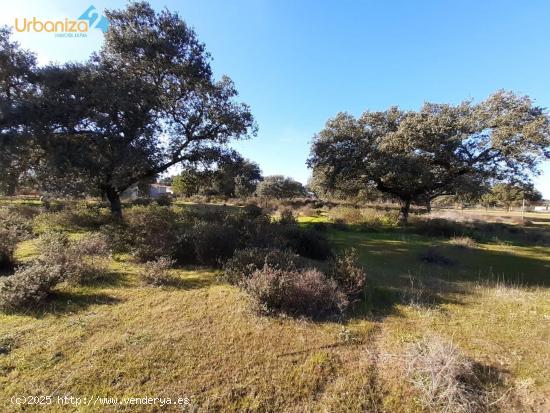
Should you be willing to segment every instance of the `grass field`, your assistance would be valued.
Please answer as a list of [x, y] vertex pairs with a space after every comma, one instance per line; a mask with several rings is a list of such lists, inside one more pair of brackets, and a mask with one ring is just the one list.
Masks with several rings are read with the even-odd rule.
[[[99, 406], [49, 406], [47, 410], [32, 406], [18, 406], [10, 403], [11, 396], [42, 395], [86, 397], [188, 397], [192, 404], [187, 411], [338, 412], [405, 412], [422, 411], [411, 386], [400, 371], [399, 356], [406, 346], [426, 336], [436, 335], [453, 341], [473, 360], [485, 387], [495, 390], [491, 408], [500, 411], [550, 411], [550, 291], [550, 247], [501, 243], [479, 243], [469, 247], [456, 246], [444, 239], [435, 239], [398, 230], [375, 232], [339, 231], [329, 228], [329, 236], [337, 248], [356, 247], [370, 279], [364, 302], [345, 321], [317, 322], [287, 318], [260, 317], [251, 310], [249, 299], [241, 290], [218, 281], [215, 271], [193, 268], [172, 270], [181, 283], [172, 287], [155, 288], [142, 286], [136, 278], [137, 266], [124, 255], [115, 256], [110, 265], [110, 277], [91, 287], [60, 287], [49, 301], [47, 310], [38, 313], [0, 314], [0, 398], [4, 403], [1, 411], [182, 411], [182, 407], [121, 405]], [[418, 258], [430, 246], [451, 260], [445, 264], [426, 263]], [[33, 256], [33, 240], [20, 243], [17, 255], [22, 261]], [[323, 217], [303, 222], [324, 221]]]

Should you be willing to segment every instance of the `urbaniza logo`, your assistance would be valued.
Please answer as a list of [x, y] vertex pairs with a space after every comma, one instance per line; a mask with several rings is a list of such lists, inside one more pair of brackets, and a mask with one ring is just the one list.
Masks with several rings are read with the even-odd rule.
[[92, 5], [80, 16], [76, 19], [65, 18], [64, 20], [44, 20], [33, 17], [32, 19], [24, 18], [15, 18], [15, 30], [18, 32], [39, 32], [54, 33], [56, 37], [87, 37], [89, 30], [94, 28], [101, 30], [104, 34], [109, 29], [109, 20], [103, 15]]

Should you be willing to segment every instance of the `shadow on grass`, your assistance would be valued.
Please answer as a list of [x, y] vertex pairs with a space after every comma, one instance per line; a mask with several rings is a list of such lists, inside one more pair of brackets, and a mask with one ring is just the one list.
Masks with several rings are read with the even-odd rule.
[[164, 280], [160, 286], [170, 288], [185, 290], [199, 289], [208, 287], [219, 283], [214, 277], [188, 277], [184, 278], [176, 277], [171, 277], [171, 278]]
[[372, 321], [381, 321], [387, 317], [392, 316], [402, 316], [402, 313], [397, 306], [408, 306], [421, 309], [431, 309], [435, 310], [446, 304], [462, 304], [457, 296], [450, 297], [446, 294], [460, 294], [464, 292], [462, 289], [451, 287], [444, 289], [439, 288], [436, 290], [416, 281], [418, 285], [413, 285], [400, 287], [380, 285], [372, 282], [367, 287], [364, 299], [355, 305], [348, 315], [348, 319], [366, 318]]
[[6, 312], [9, 314], [28, 315], [36, 318], [40, 318], [47, 315], [60, 315], [82, 311], [93, 305], [114, 305], [119, 303], [123, 300], [103, 293], [90, 293], [57, 291], [53, 291], [46, 299], [43, 303], [33, 308], [27, 308], [18, 310], [14, 309]]
[[93, 277], [92, 279], [83, 281], [81, 285], [94, 288], [115, 287], [126, 287], [131, 285], [128, 274], [115, 271], [107, 271]]

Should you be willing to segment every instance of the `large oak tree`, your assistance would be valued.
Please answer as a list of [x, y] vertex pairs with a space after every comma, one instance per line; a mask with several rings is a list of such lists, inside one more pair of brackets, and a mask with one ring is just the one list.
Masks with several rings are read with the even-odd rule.
[[419, 112], [407, 112], [394, 107], [382, 112], [365, 112], [359, 119], [343, 112], [328, 121], [324, 129], [315, 136], [308, 164], [317, 176], [323, 176], [322, 184], [328, 188], [344, 187], [349, 191], [351, 187], [357, 192], [365, 188], [374, 188], [399, 200], [401, 204], [401, 221], [406, 224], [411, 203], [424, 203], [440, 195], [455, 194], [475, 182], [480, 184], [490, 181], [528, 182], [532, 174], [536, 173], [540, 160], [550, 158], [550, 121], [542, 108], [534, 106], [529, 98], [516, 95], [510, 92], [499, 91], [481, 103], [466, 102], [456, 105], [426, 103]]
[[226, 75], [216, 82], [210, 66], [210, 57], [192, 29], [175, 13], [164, 11], [157, 13], [145, 2], [129, 3], [127, 9], [105, 11], [110, 24], [102, 49], [84, 64], [52, 65], [34, 70], [34, 92], [18, 107], [25, 112], [25, 129], [30, 131], [34, 146], [40, 154], [33, 165], [37, 173], [43, 173], [51, 187], [86, 190], [104, 195], [110, 202], [113, 213], [121, 214], [120, 194], [133, 184], [153, 177], [179, 163], [196, 162], [217, 152], [223, 152], [223, 147], [232, 139], [244, 138], [254, 134], [256, 129], [248, 106], [235, 101], [237, 92], [231, 80]]

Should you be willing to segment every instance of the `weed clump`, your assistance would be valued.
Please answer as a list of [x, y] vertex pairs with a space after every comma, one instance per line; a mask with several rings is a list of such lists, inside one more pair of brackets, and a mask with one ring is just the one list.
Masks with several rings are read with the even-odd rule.
[[174, 282], [174, 278], [170, 275], [169, 270], [175, 263], [175, 260], [168, 257], [161, 257], [153, 261], [146, 262], [143, 266], [139, 273], [140, 277], [145, 284], [153, 286], [159, 286], [166, 285], [170, 284]]
[[447, 242], [452, 245], [456, 247], [463, 248], [475, 248], [477, 244], [475, 240], [469, 237], [465, 236], [459, 236], [455, 237], [451, 237], [451, 239]]
[[405, 355], [405, 372], [408, 379], [414, 386], [418, 394], [418, 398], [423, 407], [430, 411], [445, 412], [468, 412], [479, 411], [483, 404], [483, 393], [481, 389], [479, 380], [475, 374], [474, 365], [471, 360], [464, 355], [457, 346], [438, 337], [429, 337], [409, 346]]

